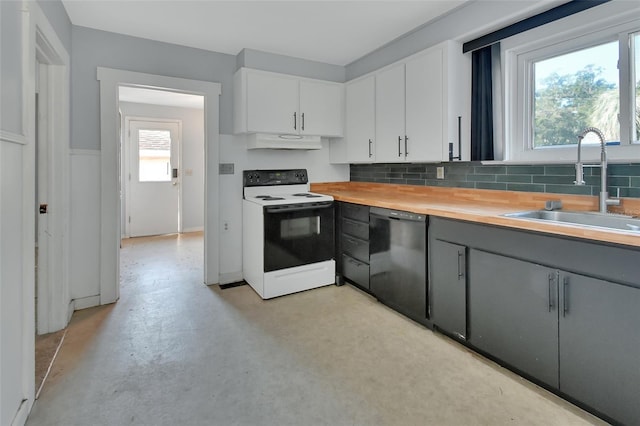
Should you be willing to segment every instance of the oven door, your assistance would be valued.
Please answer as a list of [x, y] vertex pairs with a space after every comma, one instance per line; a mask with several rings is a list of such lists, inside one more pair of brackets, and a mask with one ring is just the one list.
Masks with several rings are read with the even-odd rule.
[[334, 201], [281, 205], [264, 207], [264, 268], [267, 272], [309, 264], [330, 260], [334, 258]]

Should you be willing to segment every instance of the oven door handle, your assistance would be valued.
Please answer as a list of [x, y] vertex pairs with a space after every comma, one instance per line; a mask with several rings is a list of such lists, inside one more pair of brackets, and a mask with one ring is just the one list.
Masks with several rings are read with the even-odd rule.
[[265, 207], [265, 213], [279, 213], [299, 211], [320, 209], [329, 208], [333, 206], [332, 200], [327, 202], [320, 202], [308, 204], [300, 205], [285, 205], [273, 206]]

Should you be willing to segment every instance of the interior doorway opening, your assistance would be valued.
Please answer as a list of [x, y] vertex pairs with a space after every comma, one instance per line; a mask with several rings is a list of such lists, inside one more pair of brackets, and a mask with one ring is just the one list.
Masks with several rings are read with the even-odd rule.
[[[177, 238], [178, 248], [181, 241], [200, 241], [200, 247], [204, 252], [205, 204], [205, 96], [177, 92], [173, 90], [124, 85], [119, 85], [118, 91], [119, 130], [120, 138], [120, 188], [121, 216], [120, 285], [126, 285], [130, 280], [126, 271], [131, 269], [129, 256], [132, 252], [129, 247], [141, 245], [145, 247], [166, 242], [166, 238]], [[204, 277], [204, 253], [201, 254], [202, 272]], [[178, 257], [172, 261], [180, 261]]]

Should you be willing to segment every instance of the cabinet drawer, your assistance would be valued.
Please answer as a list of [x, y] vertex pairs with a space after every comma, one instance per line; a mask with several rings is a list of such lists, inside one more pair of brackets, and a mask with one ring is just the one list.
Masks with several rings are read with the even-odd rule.
[[342, 216], [348, 218], [367, 223], [369, 222], [369, 206], [362, 205], [349, 203], [342, 203]]
[[342, 231], [346, 234], [356, 237], [362, 240], [369, 241], [369, 223], [358, 222], [347, 218], [342, 218]]
[[353, 257], [359, 260], [364, 262], [369, 263], [369, 243], [365, 241], [343, 234], [341, 238], [342, 242], [342, 248], [343, 252], [348, 254]]
[[352, 258], [344, 253], [342, 257], [343, 269], [343, 276], [353, 282], [369, 290], [369, 276], [370, 270], [368, 264]]

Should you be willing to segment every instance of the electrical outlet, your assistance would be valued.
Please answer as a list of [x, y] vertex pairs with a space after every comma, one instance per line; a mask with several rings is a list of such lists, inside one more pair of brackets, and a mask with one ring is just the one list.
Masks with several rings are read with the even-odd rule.
[[437, 179], [444, 179], [444, 167], [442, 166], [436, 168], [436, 175]]
[[224, 224], [224, 230], [227, 231], [229, 230], [229, 226], [228, 222], [225, 221]]

